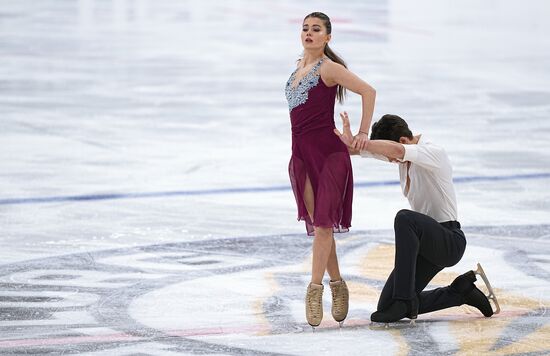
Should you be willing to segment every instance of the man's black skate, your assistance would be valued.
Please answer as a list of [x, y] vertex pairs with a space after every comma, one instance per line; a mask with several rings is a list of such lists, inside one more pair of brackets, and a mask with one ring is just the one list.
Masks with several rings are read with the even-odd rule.
[[473, 290], [471, 292], [464, 296], [465, 303], [471, 306], [475, 307], [480, 310], [485, 317], [491, 317], [494, 313], [488, 299], [484, 294], [484, 293], [474, 286]]
[[[482, 314], [486, 317], [491, 317], [494, 313], [498, 313], [500, 309], [498, 302], [483, 270], [479, 263], [477, 271], [469, 271], [458, 277], [451, 283], [451, 288], [455, 291], [463, 296], [464, 302], [466, 304], [474, 307], [481, 311]], [[485, 295], [482, 291], [477, 288], [474, 283], [477, 279], [476, 274], [481, 276], [489, 291], [489, 296]], [[489, 300], [493, 300], [496, 309], [494, 312]]]
[[388, 323], [395, 322], [404, 318], [408, 318], [414, 321], [417, 318], [419, 302], [417, 297], [413, 298], [415, 299], [409, 301], [403, 300], [394, 300], [392, 304], [389, 307], [382, 311], [377, 311], [371, 314], [371, 321], [381, 323]]

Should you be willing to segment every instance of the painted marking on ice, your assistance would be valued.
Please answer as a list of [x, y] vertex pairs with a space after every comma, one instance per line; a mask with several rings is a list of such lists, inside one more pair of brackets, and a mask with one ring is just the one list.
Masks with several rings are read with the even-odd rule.
[[[108, 200], [133, 199], [170, 197], [179, 196], [194, 196], [217, 195], [248, 193], [256, 193], [286, 191], [291, 189], [289, 185], [280, 185], [282, 186], [260, 187], [244, 187], [216, 189], [192, 190], [182, 190], [158, 192], [129, 193], [89, 194], [85, 195], [63, 196], [37, 197], [35, 198], [14, 198], [0, 199], [0, 205], [37, 204], [44, 203], [67, 202], [74, 202]], [[454, 178], [454, 183], [459, 184], [475, 182], [511, 181], [520, 180], [546, 179], [550, 177], [550, 173], [534, 173], [532, 174], [523, 174], [496, 176], [467, 176]], [[399, 180], [388, 180], [384, 181], [366, 181], [353, 183], [355, 188], [364, 188], [386, 186], [399, 185]]]

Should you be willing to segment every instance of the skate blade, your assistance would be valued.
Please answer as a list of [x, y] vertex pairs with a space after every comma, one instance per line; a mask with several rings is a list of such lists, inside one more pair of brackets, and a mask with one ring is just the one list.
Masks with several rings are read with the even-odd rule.
[[406, 329], [417, 326], [416, 321], [416, 319], [413, 319], [409, 322], [402, 322], [402, 321], [386, 323], [384, 322], [371, 322], [368, 327], [372, 330], [379, 330], [400, 329]]
[[389, 324], [391, 323], [377, 322], [371, 322], [369, 325], [370, 328], [376, 330], [378, 330], [389, 329]]
[[486, 296], [489, 300], [491, 302], [491, 306], [494, 307], [494, 314], [498, 314], [500, 311], [500, 307], [497, 299], [493, 289], [480, 263], [477, 263], [477, 269], [473, 272], [476, 274], [480, 276], [487, 287], [488, 293]]

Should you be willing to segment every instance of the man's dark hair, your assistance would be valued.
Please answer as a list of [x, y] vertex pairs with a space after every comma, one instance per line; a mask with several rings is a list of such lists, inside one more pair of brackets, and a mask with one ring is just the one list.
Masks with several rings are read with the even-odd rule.
[[388, 140], [399, 142], [400, 137], [406, 137], [412, 140], [413, 136], [412, 133], [408, 127], [408, 123], [399, 116], [390, 114], [386, 114], [373, 124], [370, 139], [373, 140], [379, 139]]

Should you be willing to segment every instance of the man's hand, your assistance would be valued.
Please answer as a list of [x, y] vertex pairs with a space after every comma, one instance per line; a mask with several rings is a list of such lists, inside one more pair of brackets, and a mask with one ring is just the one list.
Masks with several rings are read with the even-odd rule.
[[334, 132], [346, 146], [351, 147], [353, 143], [354, 137], [351, 131], [350, 124], [350, 123], [347, 112], [339, 113], [343, 123], [343, 133], [341, 133], [338, 129], [334, 128]]

